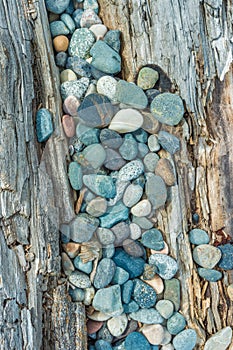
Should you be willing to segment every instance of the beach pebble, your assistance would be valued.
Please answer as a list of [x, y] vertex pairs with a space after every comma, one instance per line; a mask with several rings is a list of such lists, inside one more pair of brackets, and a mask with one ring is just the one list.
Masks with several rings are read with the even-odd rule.
[[120, 40], [120, 36], [121, 34], [120, 30], [109, 30], [106, 34], [104, 38], [104, 42], [110, 46], [113, 49], [118, 52], [120, 51], [121, 44]]
[[216, 282], [222, 278], [222, 273], [219, 271], [213, 269], [199, 268], [198, 267], [198, 272], [199, 276], [207, 280], [208, 281], [212, 282]]
[[114, 182], [110, 176], [102, 175], [91, 174], [89, 175], [84, 175], [83, 177], [83, 181], [85, 185], [86, 186], [93, 192], [99, 196], [101, 196], [105, 198], [113, 198], [116, 194]]
[[231, 284], [227, 287], [227, 292], [229, 297], [232, 302], [233, 300], [233, 283]]
[[132, 332], [126, 337], [124, 347], [125, 345], [125, 350], [131, 350], [135, 349], [140, 350], [149, 350], [151, 349], [150, 345], [148, 341], [141, 333], [137, 332]]
[[96, 0], [84, 0], [83, 2], [83, 6], [84, 10], [91, 9], [97, 13], [98, 15], [99, 8], [98, 1]]
[[88, 146], [83, 150], [82, 155], [84, 157], [84, 161], [86, 161], [93, 169], [97, 169], [101, 167], [102, 166], [104, 162], [106, 157], [106, 153], [105, 150], [101, 144], [96, 143]]
[[186, 321], [183, 315], [182, 315], [178, 312], [176, 312], [168, 319], [167, 324], [167, 329], [170, 334], [175, 335], [179, 333], [184, 329], [186, 325]]
[[77, 77], [75, 73], [70, 69], [66, 69], [62, 71], [60, 75], [60, 79], [61, 83], [63, 83], [67, 81], [72, 81], [77, 80]]
[[218, 246], [218, 247], [220, 250], [222, 255], [220, 260], [218, 264], [218, 268], [219, 267], [225, 270], [232, 270], [233, 268], [233, 245], [229, 243], [227, 244]]
[[97, 16], [96, 12], [89, 8], [89, 9], [84, 10], [84, 13], [83, 11], [82, 16], [80, 22], [80, 26], [83, 28], [89, 28], [93, 25], [98, 24], [102, 24], [102, 22], [98, 15]]
[[118, 179], [121, 181], [130, 181], [137, 178], [144, 172], [144, 168], [143, 163], [139, 160], [134, 160], [130, 162], [129, 162], [120, 169]]
[[[76, 73], [79, 78], [84, 77], [90, 78], [91, 76], [91, 67], [89, 63], [84, 59], [77, 56], [72, 56], [74, 57], [68, 57], [66, 64], [66, 68], [69, 69], [70, 69], [75, 73]], [[89, 91], [89, 88], [88, 89]]]
[[42, 108], [38, 110], [36, 114], [36, 130], [38, 142], [44, 142], [48, 140], [51, 135], [52, 135], [53, 131], [52, 115], [49, 110], [45, 108]]
[[206, 244], [208, 244], [210, 240], [209, 236], [208, 236], [207, 232], [201, 229], [192, 229], [189, 233], [189, 239], [190, 243], [197, 245]]
[[67, 81], [61, 84], [61, 85], [60, 89], [62, 98], [64, 101], [67, 97], [71, 96], [75, 96], [78, 100], [79, 99], [83, 96], [87, 89], [89, 84], [89, 79], [84, 77], [76, 81]]
[[97, 310], [107, 314], [111, 316], [118, 316], [122, 314], [123, 310], [121, 299], [121, 290], [119, 285], [114, 285], [107, 288], [99, 289], [96, 293], [93, 300], [93, 307]]
[[112, 74], [116, 74], [120, 72], [121, 68], [121, 59], [120, 55], [103, 41], [99, 39], [92, 47], [90, 51], [90, 53], [93, 59], [92, 58], [92, 63], [93, 67], [101, 71], [102, 72]]
[[176, 260], [169, 256], [162, 254], [154, 254], [149, 257], [149, 264], [155, 265], [158, 269], [158, 273], [160, 277], [166, 280], [168, 280], [172, 278], [176, 273], [178, 269], [178, 265], [176, 261]]
[[[147, 107], [148, 101], [147, 97], [142, 89], [133, 83], [130, 83], [123, 80], [119, 80], [116, 87], [116, 100], [121, 103], [140, 109], [143, 109]], [[142, 123], [140, 126], [141, 127]]]
[[158, 141], [158, 137], [155, 135], [150, 135], [148, 139], [148, 146], [151, 152], [155, 152], [159, 151], [160, 147], [160, 145]]
[[160, 250], [164, 248], [164, 243], [162, 234], [160, 230], [156, 229], [150, 229], [142, 234], [141, 242], [145, 247], [157, 250]]
[[151, 254], [164, 254], [168, 255], [169, 253], [169, 248], [166, 242], [164, 242], [164, 248], [161, 250], [155, 250], [151, 249]]
[[172, 316], [174, 311], [174, 307], [173, 303], [169, 300], [162, 299], [164, 300], [159, 300], [156, 304], [156, 309], [160, 314], [163, 318], [168, 319]]
[[[128, 225], [121, 221], [127, 220], [129, 215], [129, 209], [126, 207], [124, 205], [121, 201], [118, 201], [115, 205], [110, 207], [108, 205], [107, 212], [101, 218], [100, 216], [100, 221], [101, 227], [109, 228], [113, 228], [113, 226], [119, 223], [119, 227], [118, 225], [117, 227], [121, 228], [120, 227], [120, 225]], [[123, 231], [121, 235], [119, 229], [118, 230], [119, 236], [115, 242], [117, 246], [117, 243], [120, 238], [122, 243], [122, 239], [126, 239], [128, 236], [123, 235]], [[122, 226], [121, 229], [126, 229], [126, 226]], [[115, 228], [114, 227], [113, 231], [116, 230], [116, 226]]]
[[168, 159], [162, 158], [157, 162], [155, 169], [155, 174], [159, 176], [163, 179], [166, 184], [166, 185], [171, 186], [175, 185], [176, 181], [175, 175], [173, 169], [171, 162]]
[[65, 11], [66, 8], [68, 7], [69, 3], [70, 0], [46, 0], [45, 3], [47, 10], [53, 13], [58, 14], [59, 14]]
[[88, 58], [89, 56], [90, 50], [93, 45], [95, 41], [95, 37], [94, 35], [89, 29], [85, 28], [79, 28], [81, 29], [76, 29], [72, 35], [70, 42], [69, 49], [69, 55], [72, 56], [77, 56], [81, 58]]
[[150, 172], [154, 173], [155, 170], [157, 165], [160, 158], [159, 157], [156, 153], [150, 152], [148, 153], [147, 153], [143, 160], [145, 166], [145, 170], [148, 172]]
[[77, 110], [80, 104], [79, 98], [78, 100], [75, 96], [69, 96], [64, 100], [63, 105], [64, 112], [65, 111], [68, 115], [75, 116], [77, 115]]
[[130, 231], [130, 237], [132, 240], [136, 240], [140, 238], [142, 233], [141, 230], [140, 226], [134, 223], [132, 223], [129, 225]]
[[163, 179], [159, 176], [155, 175], [152, 173], [148, 173], [147, 176], [145, 191], [148, 199], [151, 203], [154, 209], [157, 209], [165, 205], [167, 198], [167, 191], [166, 186]]
[[100, 140], [102, 144], [104, 147], [108, 147], [113, 149], [117, 149], [122, 145], [123, 141], [122, 137], [116, 131], [108, 129], [102, 129], [100, 133]]
[[106, 96], [111, 100], [113, 100], [116, 92], [116, 88], [117, 82], [113, 77], [109, 76], [104, 76], [100, 78], [97, 83], [97, 92]]
[[101, 260], [98, 265], [97, 268], [94, 280], [94, 287], [97, 289], [101, 289], [107, 286], [111, 281], [115, 273], [116, 266], [112, 259], [105, 258]]
[[161, 294], [164, 290], [164, 283], [162, 278], [157, 275], [155, 275], [152, 279], [148, 280], [145, 280], [145, 284], [146, 283], [152, 287], [156, 292], [157, 294]]
[[96, 24], [92, 25], [89, 29], [91, 31], [92, 31], [96, 38], [96, 40], [98, 40], [102, 39], [105, 35], [107, 31], [107, 27], [105, 25], [101, 24]]
[[63, 35], [58, 35], [60, 36], [56, 36], [53, 40], [53, 45], [56, 52], [63, 52], [67, 51], [69, 45], [69, 41], [67, 37]]
[[153, 88], [159, 77], [159, 76], [157, 71], [153, 69], [148, 67], [143, 67], [139, 72], [137, 80], [137, 85], [144, 90], [150, 89]]
[[138, 185], [130, 184], [126, 189], [124, 194], [123, 197], [123, 202], [127, 207], [131, 207], [135, 205], [141, 199], [143, 192], [143, 191], [142, 187]]
[[128, 319], [126, 315], [124, 314], [122, 314], [122, 315], [115, 317], [112, 318], [107, 321], [107, 326], [110, 332], [114, 337], [118, 337], [123, 334], [126, 329], [126, 328], [128, 324]]
[[60, 52], [56, 54], [55, 58], [55, 62], [58, 67], [63, 68], [65, 67], [67, 60], [68, 54], [65, 52]]
[[131, 208], [131, 212], [134, 216], [141, 217], [148, 216], [150, 214], [151, 210], [151, 204], [147, 199], [143, 199]]
[[144, 265], [145, 263], [143, 259], [139, 257], [133, 257], [128, 254], [123, 250], [121, 249], [117, 249], [113, 258], [113, 260], [117, 266], [121, 267], [122, 268], [128, 272], [131, 279], [139, 276], [143, 273]]
[[63, 115], [62, 120], [62, 125], [65, 133], [67, 137], [73, 137], [75, 134], [75, 125], [73, 117], [72, 117], [68, 115]]
[[69, 165], [68, 171], [68, 175], [70, 182], [71, 185], [74, 190], [80, 190], [82, 187], [82, 169], [80, 165], [76, 162], [71, 162]]
[[129, 277], [129, 273], [123, 269], [117, 266], [115, 270], [115, 273], [112, 280], [111, 279], [111, 284], [116, 284], [123, 285], [127, 280], [128, 282]]
[[91, 287], [91, 282], [89, 276], [81, 272], [77, 271], [74, 271], [70, 274], [69, 279], [70, 283], [71, 283], [75, 286], [79, 288], [83, 289]]
[[161, 126], [161, 125], [158, 120], [155, 119], [152, 114], [146, 111], [142, 111], [143, 119], [143, 121], [142, 128], [146, 131], [151, 134], [156, 134], [159, 130]]
[[69, 30], [63, 22], [59, 20], [50, 23], [50, 30], [52, 38], [62, 35], [66, 36], [65, 35], [69, 34]]
[[98, 340], [95, 343], [95, 350], [112, 350], [112, 347], [109, 342], [102, 339]]
[[155, 324], [153, 325], [144, 325], [141, 329], [142, 334], [146, 337], [150, 344], [155, 345], [160, 345], [164, 337], [164, 328], [159, 324]]
[[178, 311], [180, 307], [180, 301], [181, 297], [180, 292], [180, 281], [177, 279], [173, 278], [173, 279], [164, 281], [165, 284], [164, 299], [170, 300], [174, 305], [175, 309], [175, 311]]
[[129, 108], [125, 109], [123, 109], [116, 113], [111, 122], [109, 126], [109, 129], [116, 131], [120, 133], [126, 133], [134, 131], [138, 129], [142, 126], [143, 120], [143, 118], [140, 112], [136, 110]]
[[72, 262], [66, 253], [62, 252], [61, 256], [62, 260], [62, 267], [64, 272], [66, 276], [68, 276], [74, 271], [74, 267]]
[[81, 257], [79, 256], [77, 256], [74, 260], [73, 262], [75, 267], [79, 270], [85, 273], [90, 274], [92, 270], [92, 261], [89, 261], [85, 263], [83, 263]]
[[[197, 337], [196, 332], [192, 329], [187, 329], [185, 330], [184, 330], [174, 337], [173, 341], [173, 345], [175, 349], [176, 350], [190, 350], [194, 349], [197, 341]], [[216, 350], [223, 350], [227, 348], [220, 348], [216, 347], [215, 349], [213, 347], [207, 348], [206, 347], [203, 349], [208, 350], [206, 349]]]
[[126, 161], [122, 158], [120, 154], [114, 150], [109, 148], [107, 148], [106, 151], [106, 158], [104, 164], [105, 167], [110, 170], [118, 170], [123, 167], [126, 163]]
[[84, 12], [84, 10], [80, 8], [77, 9], [72, 13], [72, 17], [74, 21], [76, 28], [80, 28], [81, 25], [80, 24], [83, 12]]
[[129, 239], [124, 240], [123, 243], [123, 248], [127, 254], [128, 254], [134, 257], [140, 257], [144, 255], [145, 251], [142, 246], [141, 246], [139, 242], [133, 240], [128, 238]]
[[156, 301], [156, 293], [154, 289], [147, 284], [142, 281], [138, 279], [135, 279], [134, 281], [133, 298], [139, 306], [139, 307], [144, 309], [144, 308], [148, 309], [154, 306]]
[[131, 160], [135, 159], [138, 153], [138, 143], [131, 134], [126, 134], [124, 138], [123, 144], [120, 146], [119, 151], [123, 159], [127, 160]]
[[184, 112], [184, 108], [182, 99], [178, 96], [178, 95], [167, 92], [157, 95], [152, 102], [150, 108], [152, 113], [154, 117], [162, 123], [173, 126], [173, 125], [177, 125], [181, 120], [183, 118]]
[[158, 140], [161, 146], [168, 152], [173, 155], [174, 154], [180, 150], [180, 140], [175, 136], [165, 131], [160, 131], [158, 135]]
[[222, 255], [221, 250], [215, 247], [208, 244], [201, 244], [203, 245], [199, 245], [193, 249], [193, 258], [196, 263], [202, 267], [209, 269], [211, 269], [216, 266], [216, 265], [219, 261], [220, 260]]
[[69, 30], [70, 34], [74, 34], [72, 33], [74, 32], [76, 27], [75, 24], [75, 23], [71, 16], [67, 13], [63, 13], [60, 17], [60, 18], [64, 23]]
[[164, 320], [157, 310], [153, 309], [155, 308], [152, 308], [148, 309], [140, 309], [136, 312], [131, 313], [129, 314], [130, 318], [136, 321], [146, 324], [159, 324], [163, 323]]
[[83, 214], [78, 214], [75, 219], [71, 222], [70, 226], [71, 230], [71, 238], [74, 242], [81, 243], [89, 241], [92, 237], [99, 224], [99, 220], [85, 213], [81, 213]]
[[87, 332], [88, 334], [92, 334], [98, 332], [103, 325], [103, 322], [94, 321], [92, 320], [88, 320], [87, 323]]

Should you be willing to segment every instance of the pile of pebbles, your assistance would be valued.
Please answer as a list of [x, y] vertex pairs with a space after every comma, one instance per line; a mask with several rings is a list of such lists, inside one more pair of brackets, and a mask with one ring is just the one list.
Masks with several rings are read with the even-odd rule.
[[[69, 294], [74, 302], [83, 302], [86, 306], [89, 341], [89, 350], [107, 350], [111, 349], [124, 350], [157, 350], [192, 350], [196, 343], [196, 331], [187, 328], [186, 320], [180, 311], [180, 283], [176, 276], [178, 269], [177, 261], [169, 255], [169, 249], [163, 237], [163, 232], [157, 228], [156, 210], [165, 206], [169, 196], [169, 187], [176, 185], [176, 175], [172, 160], [173, 155], [180, 150], [180, 142], [178, 138], [163, 129], [163, 125], [175, 126], [179, 124], [184, 114], [183, 102], [178, 95], [167, 92], [162, 93], [154, 88], [159, 79], [159, 72], [149, 67], [143, 67], [139, 72], [136, 84], [127, 82], [121, 79], [120, 30], [107, 30], [98, 15], [98, 2], [94, 0], [45, 0], [49, 18], [56, 63], [60, 70], [61, 90], [64, 114], [62, 118], [62, 124], [69, 143], [71, 161], [68, 167], [68, 178], [77, 198], [75, 205], [76, 218], [71, 222], [60, 227], [62, 246], [62, 266], [69, 283]], [[200, 276], [210, 281], [221, 279], [221, 272], [211, 269], [218, 263], [224, 265], [228, 250], [224, 247], [215, 248], [209, 245], [208, 235], [202, 230], [194, 229], [189, 234], [190, 242], [197, 246], [193, 252], [193, 258], [201, 266], [198, 270]], [[36, 113], [38, 142], [45, 142], [53, 132], [52, 115], [47, 109], [43, 108]], [[206, 264], [207, 259], [214, 260]]]

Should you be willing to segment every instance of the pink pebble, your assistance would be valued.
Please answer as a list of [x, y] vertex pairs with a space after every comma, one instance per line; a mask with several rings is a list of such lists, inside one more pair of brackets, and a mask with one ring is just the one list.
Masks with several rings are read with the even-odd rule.
[[75, 125], [73, 117], [72, 117], [68, 115], [64, 115], [62, 118], [62, 123], [64, 131], [67, 137], [73, 137], [75, 134]]
[[99, 322], [91, 320], [88, 320], [87, 325], [87, 333], [90, 334], [96, 333], [102, 326], [103, 324], [103, 322]]
[[80, 101], [74, 96], [69, 96], [64, 100], [63, 107], [64, 112], [70, 115], [75, 116], [77, 115], [77, 109], [80, 105]]

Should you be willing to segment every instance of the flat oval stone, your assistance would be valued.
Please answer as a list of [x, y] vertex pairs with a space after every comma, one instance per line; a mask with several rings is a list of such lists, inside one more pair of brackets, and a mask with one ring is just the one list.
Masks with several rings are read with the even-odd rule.
[[49, 110], [45, 108], [42, 108], [38, 110], [36, 114], [36, 130], [38, 142], [43, 142], [47, 141], [52, 134], [53, 132], [52, 115]]
[[138, 157], [141, 158], [141, 159], [145, 157], [145, 155], [149, 153], [149, 149], [147, 145], [143, 143], [139, 143], [138, 146]]
[[83, 181], [85, 185], [86, 186], [93, 192], [96, 194], [105, 198], [112, 198], [115, 196], [116, 192], [114, 183], [111, 177], [110, 176], [102, 175], [91, 174], [87, 175], [83, 175]]
[[123, 144], [120, 146], [119, 151], [123, 159], [124, 158], [126, 160], [131, 160], [135, 159], [138, 153], [138, 143], [131, 134], [127, 134], [124, 139]]
[[63, 22], [58, 20], [59, 21], [55, 21], [51, 23], [50, 24], [50, 30], [52, 38], [53, 38], [60, 35], [65, 35], [69, 34], [69, 30]]
[[162, 250], [164, 247], [164, 243], [162, 234], [160, 230], [156, 229], [151, 229], [143, 233], [142, 237], [141, 242], [145, 247], [157, 250]]
[[151, 135], [150, 135], [148, 139], [148, 146], [151, 152], [155, 152], [159, 151], [160, 147], [158, 140], [158, 139], [157, 135], [153, 135], [155, 134]]
[[144, 161], [145, 169], [146, 171], [151, 172], [153, 173], [155, 170], [157, 165], [160, 158], [159, 157], [156, 153], [149, 152], [144, 158], [143, 163]]
[[99, 227], [96, 232], [97, 236], [98, 239], [101, 244], [106, 245], [113, 244], [115, 240], [115, 236], [111, 230], [106, 228], [103, 228]]
[[84, 213], [85, 214], [78, 214], [75, 219], [71, 222], [70, 226], [71, 230], [71, 239], [76, 242], [81, 243], [89, 241], [92, 237], [99, 224], [99, 220], [89, 215]]
[[72, 116], [76, 116], [77, 114], [77, 109], [79, 106], [80, 105], [80, 101], [74, 96], [69, 96], [64, 100], [63, 105], [63, 109], [65, 112], [66, 113]]
[[[129, 215], [129, 210], [126, 206], [125, 208], [124, 204], [120, 201], [115, 205], [107, 208], [107, 212], [102, 216], [100, 218], [100, 223], [101, 227], [110, 228], [111, 228], [116, 224], [120, 223], [120, 222], [128, 219]], [[121, 240], [123, 235], [122, 233]], [[127, 238], [126, 236], [124, 239]]]
[[121, 156], [119, 153], [112, 149], [108, 148], [107, 150], [106, 148], [106, 158], [104, 164], [105, 167], [110, 170], [118, 170], [123, 167], [126, 163], [126, 162]]
[[126, 337], [125, 342], [125, 350], [130, 350], [134, 349], [141, 350], [150, 350], [151, 348], [149, 343], [145, 337], [140, 333], [136, 332], [132, 332]]
[[207, 280], [208, 281], [212, 282], [216, 282], [222, 278], [222, 273], [219, 271], [211, 269], [199, 268], [198, 267], [198, 272], [199, 276]]
[[85, 28], [80, 28], [82, 29], [76, 29], [72, 35], [69, 46], [69, 55], [72, 56], [77, 56], [81, 58], [88, 58], [89, 56], [90, 50], [95, 41], [95, 37], [94, 35], [89, 29]]
[[121, 43], [120, 38], [120, 34], [121, 34], [120, 30], [109, 30], [106, 34], [104, 38], [104, 42], [107, 44], [116, 51], [119, 52], [120, 50]]
[[95, 343], [95, 350], [112, 350], [112, 347], [109, 342], [106, 341], [102, 339], [98, 340]]
[[90, 51], [90, 53], [92, 57], [92, 66], [97, 69], [105, 73], [114, 74], [118, 74], [121, 70], [121, 59], [120, 55], [103, 41], [99, 40], [92, 47]]
[[152, 114], [146, 111], [144, 111], [142, 112], [143, 120], [142, 128], [146, 131], [151, 134], [154, 134], [158, 132], [161, 126], [161, 125], [158, 120], [155, 119]]
[[193, 258], [196, 263], [202, 267], [206, 268], [211, 269], [216, 266], [216, 265], [219, 261], [221, 259], [222, 253], [221, 255], [221, 250], [213, 246], [206, 244], [201, 244], [203, 245], [199, 245], [193, 249]]
[[116, 317], [114, 317], [107, 321], [107, 326], [110, 332], [114, 337], [118, 337], [123, 334], [126, 329], [126, 328], [128, 324], [128, 319], [126, 315], [124, 314], [121, 315]]
[[113, 77], [109, 76], [104, 76], [100, 78], [97, 83], [97, 92], [106, 96], [111, 100], [114, 100], [116, 89], [117, 82]]
[[145, 324], [159, 324], [163, 323], [164, 320], [157, 310], [153, 309], [155, 308], [151, 308], [149, 309], [140, 309], [136, 312], [130, 313], [129, 316], [132, 319]]
[[129, 226], [126, 222], [120, 222], [111, 228], [115, 236], [115, 240], [114, 244], [117, 248], [117, 246], [121, 246], [124, 240], [128, 237], [130, 233]]
[[131, 208], [131, 213], [135, 216], [139, 217], [143, 217], [148, 216], [151, 212], [151, 204], [147, 199], [143, 199]]
[[72, 81], [77, 80], [77, 77], [75, 73], [70, 69], [67, 69], [63, 70], [60, 74], [60, 79], [61, 83], [63, 83], [67, 81]]
[[70, 0], [46, 0], [45, 3], [47, 10], [51, 12], [56, 14], [60, 14], [65, 11], [66, 8], [68, 7], [69, 3]]
[[67, 137], [73, 137], [75, 134], [75, 126], [74, 119], [68, 115], [63, 115], [62, 119], [62, 123], [64, 131]]
[[186, 325], [186, 321], [183, 315], [182, 315], [178, 312], [177, 312], [174, 314], [168, 319], [167, 324], [167, 329], [170, 334], [175, 335], [179, 333], [184, 329]]
[[112, 118], [113, 114], [113, 107], [111, 104], [110, 100], [105, 96], [98, 94], [94, 93], [85, 97], [78, 109], [78, 115], [87, 126], [92, 127], [103, 127], [107, 126], [110, 122]]
[[132, 240], [136, 240], [140, 238], [142, 233], [141, 230], [140, 226], [134, 223], [132, 223], [129, 225], [130, 231], [130, 237]]
[[173, 126], [173, 125], [177, 125], [181, 120], [183, 118], [184, 112], [184, 108], [182, 99], [178, 96], [178, 95], [167, 92], [157, 95], [152, 102], [150, 108], [152, 113], [154, 117], [162, 123]]
[[96, 24], [92, 25], [89, 29], [91, 31], [92, 31], [96, 38], [96, 40], [99, 40], [103, 38], [107, 31], [107, 27], [105, 25], [101, 24]]
[[129, 273], [123, 269], [117, 266], [115, 272], [115, 273], [111, 282], [111, 284], [117, 284], [121, 285], [125, 283], [127, 280], [128, 282], [129, 277]]
[[99, 143], [99, 140], [100, 130], [96, 128], [91, 128], [83, 124], [79, 123], [78, 122], [76, 129], [76, 135], [83, 144], [87, 146]]
[[136, 301], [140, 308], [146, 308], [148, 309], [154, 306], [157, 298], [154, 289], [147, 284], [138, 279], [136, 279], [134, 280], [133, 299]]
[[[143, 109], [147, 107], [148, 101], [147, 97], [143, 90], [135, 84], [123, 80], [119, 80], [116, 87], [116, 94], [115, 96], [117, 101], [124, 104], [134, 107], [138, 109]], [[142, 123], [140, 126], [141, 127]]]
[[158, 137], [159, 142], [163, 149], [164, 149], [171, 154], [174, 154], [180, 150], [180, 140], [175, 136], [163, 130], [159, 132]]
[[119, 172], [119, 176], [118, 177], [119, 181], [130, 181], [137, 178], [144, 172], [144, 168], [143, 163], [139, 160], [133, 160], [122, 167]]
[[[56, 36], [53, 40], [53, 42], [54, 50], [57, 52], [63, 52], [67, 51], [69, 44], [69, 40], [66, 36], [62, 35], [58, 35], [60, 36]], [[76, 76], [75, 75], [75, 79], [71, 79], [74, 80], [76, 79]]]
[[85, 273], [90, 274], [92, 271], [92, 261], [89, 261], [85, 263], [83, 263], [81, 258], [82, 257], [78, 256], [74, 259], [74, 266], [79, 270]]
[[232, 328], [229, 326], [222, 329], [210, 337], [205, 344], [204, 349], [205, 350], [226, 350], [230, 344], [232, 339]]
[[102, 22], [98, 15], [91, 9], [86, 9], [88, 10], [84, 10], [84, 13], [83, 11], [82, 16], [80, 21], [80, 25], [81, 27], [90, 28], [92, 25], [97, 24], [102, 24]]
[[159, 75], [157, 71], [153, 69], [148, 67], [143, 67], [139, 72], [139, 74], [137, 80], [137, 85], [143, 89], [144, 90], [150, 89], [154, 87], [155, 84], [159, 78]]
[[63, 68], [65, 67], [67, 60], [68, 54], [65, 52], [60, 52], [56, 54], [55, 58], [55, 62], [58, 67]]
[[156, 309], [164, 319], [168, 319], [172, 316], [174, 311], [174, 307], [173, 303], [169, 300], [165, 300], [159, 300], [156, 304]]
[[141, 186], [139, 185], [130, 184], [126, 189], [123, 196], [123, 202], [126, 206], [131, 208], [132, 207], [141, 199], [143, 192], [143, 190]]
[[162, 254], [154, 254], [149, 257], [149, 264], [155, 265], [158, 269], [158, 273], [160, 277], [166, 280], [168, 280], [172, 278], [176, 273], [178, 269], [178, 265], [176, 261], [176, 260], [169, 256]]
[[233, 245], [229, 243], [227, 244], [218, 246], [219, 250], [220, 248], [221, 254], [222, 254], [221, 259], [218, 264], [219, 267], [225, 270], [232, 270], [233, 268]]
[[89, 276], [81, 272], [77, 271], [74, 271], [70, 274], [69, 279], [70, 283], [71, 283], [75, 286], [79, 288], [84, 289], [90, 287], [91, 287], [91, 282]]
[[107, 286], [111, 281], [115, 273], [116, 266], [112, 259], [105, 258], [101, 260], [98, 265], [97, 268], [94, 280], [94, 287], [98, 289], [101, 289]]
[[[173, 343], [175, 350], [190, 350], [194, 349], [196, 344], [197, 338], [196, 332], [192, 329], [188, 329], [184, 330], [174, 337], [173, 342]], [[215, 349], [212, 347], [208, 348], [207, 349], [205, 345], [205, 350], [209, 349], [214, 350], [220, 350], [220, 349], [221, 348], [215, 348]], [[221, 350], [223, 350], [223, 348], [221, 349]]]
[[155, 175], [152, 173], [148, 173], [147, 176], [145, 191], [148, 199], [151, 203], [154, 209], [158, 209], [159, 208], [165, 204], [167, 199], [167, 191], [166, 186], [163, 180], [160, 176]]
[[143, 247], [138, 243], [140, 242], [135, 242], [135, 241], [131, 239], [127, 239], [123, 241], [123, 248], [127, 254], [128, 254], [134, 257], [142, 257], [144, 255], [144, 251]]
[[87, 89], [89, 84], [89, 79], [84, 77], [76, 81], [67, 81], [61, 84], [61, 85], [60, 89], [62, 98], [64, 101], [67, 97], [71, 96], [75, 96], [78, 100], [79, 99], [83, 96]]
[[100, 133], [100, 140], [102, 144], [104, 147], [108, 147], [112, 149], [117, 149], [122, 145], [123, 141], [122, 137], [116, 131], [108, 129], [102, 129]]
[[180, 301], [181, 297], [180, 292], [180, 281], [177, 279], [174, 278], [170, 280], [165, 280], [165, 286], [164, 299], [170, 300], [174, 305], [176, 311], [178, 311], [180, 307]]
[[71, 185], [74, 190], [80, 190], [82, 187], [82, 169], [80, 165], [76, 162], [72, 162], [69, 164], [68, 175], [70, 182]]
[[144, 325], [141, 329], [142, 334], [146, 337], [150, 344], [155, 345], [159, 345], [163, 341], [164, 335], [165, 334], [164, 329], [161, 325], [157, 324], [153, 325]]
[[111, 122], [109, 126], [109, 129], [116, 131], [120, 133], [126, 133], [134, 131], [138, 129], [142, 126], [143, 120], [143, 118], [140, 112], [136, 110], [129, 108], [125, 109], [122, 109], [116, 113]]
[[206, 244], [208, 244], [210, 240], [209, 236], [208, 236], [207, 232], [201, 229], [194, 229], [189, 232], [189, 239], [190, 243], [197, 245]]
[[75, 30], [75, 23], [71, 16], [67, 13], [63, 13], [60, 17], [61, 21], [62, 20], [69, 30], [70, 34], [74, 34], [73, 33]]
[[132, 280], [128, 280], [127, 282], [123, 284], [122, 289], [122, 301], [126, 304], [128, 304], [130, 302], [132, 293], [133, 291], [133, 282]]
[[101, 289], [98, 290], [95, 295], [93, 300], [93, 304], [92, 304], [95, 309], [111, 316], [118, 316], [122, 314], [123, 310], [121, 299], [121, 290], [119, 285], [114, 285], [107, 288]]
[[88, 146], [83, 150], [82, 154], [85, 160], [95, 169], [96, 169], [100, 168], [103, 164], [105, 160], [106, 156], [106, 154], [105, 150], [101, 144], [93, 144]]
[[134, 278], [140, 276], [143, 272], [145, 262], [144, 261], [142, 258], [136, 258], [131, 256], [121, 249], [117, 249], [113, 258], [113, 260], [117, 266], [121, 267], [129, 273], [130, 278]]
[[168, 159], [162, 158], [157, 162], [155, 170], [155, 174], [159, 176], [163, 179], [166, 184], [166, 185], [171, 186], [175, 185], [176, 181], [175, 175], [173, 169], [171, 162]]

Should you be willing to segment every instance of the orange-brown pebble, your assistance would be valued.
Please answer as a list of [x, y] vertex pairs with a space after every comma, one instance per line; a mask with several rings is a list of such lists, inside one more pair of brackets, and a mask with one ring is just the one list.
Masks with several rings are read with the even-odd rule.
[[65, 52], [68, 48], [69, 44], [69, 41], [67, 37], [63, 35], [60, 35], [56, 37], [53, 40], [53, 45], [56, 52], [63, 52], [61, 51]]
[[169, 250], [168, 246], [166, 242], [164, 242], [164, 248], [162, 250], [158, 251], [151, 249], [151, 254], [164, 254], [168, 255], [169, 251]]
[[72, 117], [68, 115], [63, 115], [62, 119], [62, 123], [64, 131], [67, 137], [73, 137], [75, 134], [75, 123], [73, 117]]
[[94, 321], [92, 320], [88, 320], [87, 325], [87, 333], [90, 334], [96, 333], [103, 325], [103, 322]]
[[149, 285], [155, 290], [157, 294], [161, 294], [163, 292], [164, 288], [164, 284], [162, 278], [161, 279], [158, 275], [154, 275], [156, 276], [152, 279], [150, 280], [142, 280]]

